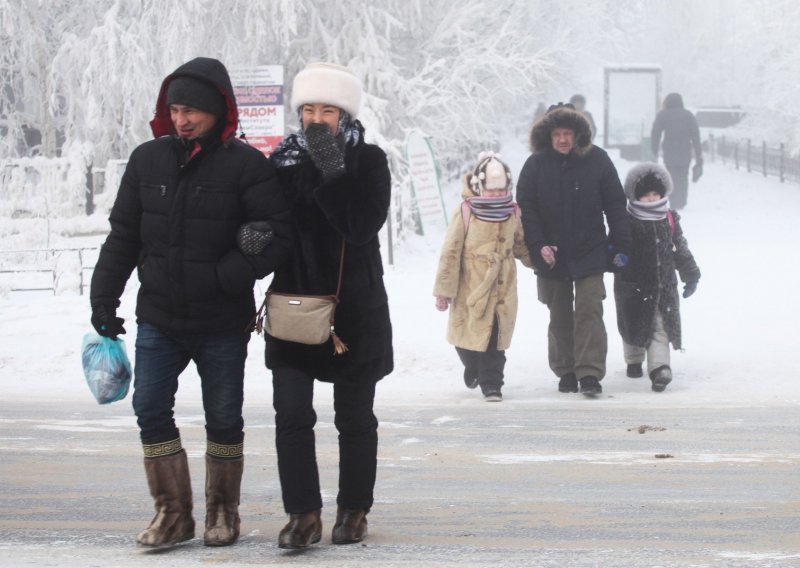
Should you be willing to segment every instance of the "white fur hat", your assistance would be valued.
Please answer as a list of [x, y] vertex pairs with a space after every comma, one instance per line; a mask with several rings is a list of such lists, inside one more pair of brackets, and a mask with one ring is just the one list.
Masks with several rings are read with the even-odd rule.
[[334, 105], [348, 112], [352, 118], [356, 118], [361, 104], [362, 92], [361, 81], [347, 68], [333, 63], [321, 62], [310, 63], [294, 77], [292, 89], [291, 105], [294, 110], [305, 104], [313, 104], [318, 103]]

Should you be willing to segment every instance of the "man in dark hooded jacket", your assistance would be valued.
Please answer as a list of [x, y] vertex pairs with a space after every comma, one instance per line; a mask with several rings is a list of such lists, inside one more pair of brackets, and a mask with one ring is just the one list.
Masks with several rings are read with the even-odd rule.
[[663, 152], [663, 162], [673, 181], [674, 188], [670, 200], [671, 208], [682, 209], [688, 202], [688, 179], [693, 151], [695, 156], [694, 182], [702, 175], [703, 157], [699, 129], [695, 116], [684, 107], [682, 96], [677, 93], [670, 93], [665, 98], [662, 109], [657, 115], [652, 126], [651, 135], [651, 145], [654, 157], [658, 157], [660, 145]]
[[536, 274], [539, 300], [548, 306], [550, 313], [548, 333], [549, 364], [553, 372], [560, 378], [559, 391], [595, 395], [602, 392], [600, 382], [604, 376], [607, 351], [607, 336], [603, 320], [602, 302], [606, 295], [603, 277], [606, 270], [624, 267], [630, 242], [630, 229], [625, 197], [616, 169], [605, 151], [593, 145], [591, 127], [585, 116], [571, 105], [558, 104], [533, 124], [530, 139], [532, 154], [525, 163], [519, 177], [517, 193], [526, 241]]
[[133, 405], [139, 426], [148, 485], [155, 502], [156, 516], [136, 540], [143, 547], [164, 547], [193, 538], [192, 495], [187, 458], [172, 414], [180, 374], [193, 359], [201, 380], [207, 432], [205, 545], [218, 546], [233, 544], [240, 535], [238, 509], [243, 462], [243, 380], [250, 321], [255, 311], [253, 285], [272, 271], [288, 256], [292, 238], [289, 211], [278, 185], [275, 170], [262, 153], [235, 138], [238, 112], [228, 72], [220, 61], [198, 57], [179, 67], [164, 79], [157, 100], [155, 117], [150, 123], [155, 139], [142, 144], [131, 153], [110, 217], [111, 231], [101, 250], [91, 283], [92, 324], [99, 334], [112, 338], [124, 332], [123, 319], [116, 315], [120, 297], [135, 267], [140, 281], [136, 307], [137, 327]]

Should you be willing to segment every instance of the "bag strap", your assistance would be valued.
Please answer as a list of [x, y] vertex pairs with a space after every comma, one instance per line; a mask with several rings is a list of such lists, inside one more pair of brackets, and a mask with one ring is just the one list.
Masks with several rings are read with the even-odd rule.
[[336, 292], [335, 295], [338, 303], [343, 277], [343, 273], [346, 241], [343, 237], [340, 258], [338, 279]]
[[674, 217], [671, 210], [667, 210], [666, 216], [668, 218], [671, 230], [671, 234], [674, 235], [675, 229], [675, 222]]

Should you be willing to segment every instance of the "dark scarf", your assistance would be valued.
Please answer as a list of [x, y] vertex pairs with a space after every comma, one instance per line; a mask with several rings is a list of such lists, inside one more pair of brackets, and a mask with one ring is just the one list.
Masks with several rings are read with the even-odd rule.
[[[301, 127], [298, 132], [286, 136], [270, 155], [270, 159], [276, 167], [280, 168], [310, 161], [308, 150], [302, 123], [302, 113], [298, 110], [298, 115]], [[363, 138], [364, 128], [358, 120], [353, 120], [347, 111], [341, 109], [336, 138], [343, 138], [346, 146], [356, 146]]]
[[515, 207], [511, 193], [500, 197], [473, 197], [468, 200], [472, 214], [477, 218], [483, 221], [494, 222], [499, 222], [507, 220], [513, 212]]

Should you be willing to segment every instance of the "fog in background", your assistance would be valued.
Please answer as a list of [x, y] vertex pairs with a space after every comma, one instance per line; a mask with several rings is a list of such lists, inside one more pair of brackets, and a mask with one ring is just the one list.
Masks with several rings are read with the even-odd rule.
[[[464, 0], [458, 3], [414, 0], [336, 0], [225, 0], [0, 0], [0, 166], [15, 158], [60, 156], [86, 166], [71, 168], [69, 194], [50, 198], [51, 214], [67, 202], [83, 203], [84, 168], [105, 166], [109, 159], [126, 159], [134, 147], [152, 137], [149, 128], [161, 79], [183, 62], [200, 55], [220, 58], [228, 67], [283, 64], [287, 83], [308, 60], [331, 60], [348, 66], [364, 81], [366, 95], [360, 116], [370, 141], [379, 144], [389, 155], [400, 210], [410, 211], [403, 143], [411, 128], [429, 135], [443, 179], [453, 180], [480, 149], [499, 147], [510, 135], [524, 140], [538, 105], [568, 100], [573, 93], [583, 92], [601, 130], [603, 125], [604, 68], [609, 65], [649, 65], [661, 68], [661, 96], [679, 91], [688, 107], [739, 106], [747, 111], [747, 118], [726, 135], [784, 145], [790, 155], [800, 152], [800, 111], [795, 103], [800, 72], [800, 4], [786, 0], [591, 0]], [[650, 116], [642, 116], [636, 129], [647, 134]], [[635, 101], [638, 88], [614, 95]], [[294, 112], [286, 112], [290, 129], [295, 125]], [[0, 191], [5, 198], [11, 183], [6, 181]]]

